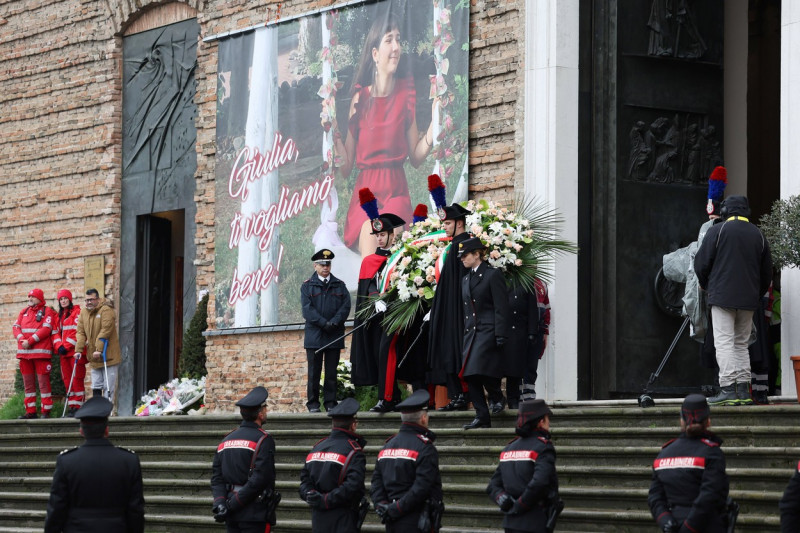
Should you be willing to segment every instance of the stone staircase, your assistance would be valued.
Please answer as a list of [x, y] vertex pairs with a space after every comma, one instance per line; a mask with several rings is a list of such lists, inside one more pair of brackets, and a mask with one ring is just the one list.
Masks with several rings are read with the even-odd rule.
[[[679, 401], [659, 400], [656, 407], [642, 410], [631, 401], [555, 403], [552, 425], [562, 499], [567, 503], [556, 531], [604, 532], [655, 531], [646, 503], [652, 461], [663, 443], [677, 435]], [[215, 448], [222, 436], [238, 425], [237, 416], [203, 416], [197, 417], [113, 418], [109, 431], [113, 443], [136, 451], [142, 461], [146, 506], [146, 531], [193, 532], [225, 530], [211, 518], [210, 467]], [[778, 501], [800, 457], [800, 404], [712, 408], [712, 427], [723, 438], [732, 497], [742, 506], [736, 531], [779, 532]], [[500, 451], [513, 436], [515, 412], [509, 411], [494, 419], [494, 428], [464, 432], [460, 426], [470, 421], [473, 413], [431, 413], [431, 427], [437, 434], [446, 507], [443, 532], [500, 532], [502, 515], [484, 492]], [[41, 532], [55, 460], [61, 450], [81, 443], [76, 420], [0, 421], [0, 532]], [[310, 447], [329, 432], [330, 420], [323, 415], [270, 413], [266, 427], [276, 440], [278, 489], [284, 497], [278, 509], [277, 532], [310, 532], [310, 511], [297, 495], [301, 465]], [[399, 414], [360, 413], [360, 431], [368, 441], [368, 484], [378, 448], [399, 426]], [[369, 515], [363, 531], [383, 531], [373, 512]]]

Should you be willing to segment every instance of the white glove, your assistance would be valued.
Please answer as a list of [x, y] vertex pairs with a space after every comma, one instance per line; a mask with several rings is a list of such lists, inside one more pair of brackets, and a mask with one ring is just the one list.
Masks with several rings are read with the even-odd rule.
[[385, 302], [381, 300], [379, 300], [375, 302], [375, 309], [376, 313], [382, 313], [386, 311], [387, 310], [387, 306]]
[[429, 310], [423, 318], [423, 322], [428, 322], [430, 320], [430, 316], [431, 312]]

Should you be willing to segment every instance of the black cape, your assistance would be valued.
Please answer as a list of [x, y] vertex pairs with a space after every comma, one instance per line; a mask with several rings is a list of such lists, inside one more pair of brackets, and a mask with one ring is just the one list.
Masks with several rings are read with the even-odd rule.
[[[369, 324], [354, 333], [351, 348], [351, 379], [353, 384], [357, 386], [369, 386], [378, 384], [378, 356], [382, 333], [380, 325], [380, 317], [373, 317]], [[369, 298], [376, 296], [378, 292], [377, 278], [391, 252], [379, 247], [375, 253], [364, 258], [361, 267], [356, 295], [356, 316], [354, 322], [354, 328], [359, 326], [365, 321], [358, 316], [359, 311], [365, 306], [371, 305]]]
[[464, 326], [463, 305], [461, 295], [461, 280], [468, 271], [457, 256], [458, 244], [469, 238], [470, 234], [465, 232], [453, 237], [450, 249], [444, 262], [432, 304], [429, 330], [437, 333], [429, 336], [428, 353], [428, 363], [429, 369], [428, 382], [434, 384], [445, 384], [447, 374], [457, 374], [461, 368], [461, 358]]

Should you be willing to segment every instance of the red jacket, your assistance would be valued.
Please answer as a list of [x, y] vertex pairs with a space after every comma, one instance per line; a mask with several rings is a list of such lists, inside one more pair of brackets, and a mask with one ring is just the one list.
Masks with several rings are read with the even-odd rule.
[[[52, 335], [58, 319], [57, 313], [50, 307], [41, 304], [35, 307], [26, 307], [20, 313], [16, 322], [12, 328], [13, 334], [18, 343], [17, 358], [24, 359], [50, 359], [52, 355], [53, 342]], [[22, 343], [26, 339], [30, 345], [27, 349], [23, 349]]]
[[54, 329], [53, 342], [53, 350], [57, 352], [62, 345], [68, 351], [63, 357], [73, 357], [77, 339], [77, 322], [81, 310], [80, 306], [75, 305], [68, 314], [63, 317], [59, 316]]

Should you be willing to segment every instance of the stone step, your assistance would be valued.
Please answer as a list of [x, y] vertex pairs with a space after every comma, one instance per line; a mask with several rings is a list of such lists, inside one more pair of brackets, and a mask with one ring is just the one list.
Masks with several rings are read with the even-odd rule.
[[[597, 466], [638, 467], [650, 465], [660, 450], [660, 446], [632, 446], [599, 448], [588, 446], [572, 446], [560, 445], [558, 437], [554, 437], [559, 466]], [[765, 468], [786, 469], [789, 473], [795, 468], [800, 457], [800, 447], [760, 446], [723, 446], [728, 468]], [[152, 444], [133, 448], [143, 462], [174, 461], [175, 457], [181, 457], [181, 463], [204, 463], [210, 466], [216, 446], [159, 446]], [[466, 446], [437, 446], [443, 464], [454, 465], [481, 466], [496, 465], [502, 445], [480, 447]], [[22, 454], [19, 448], [0, 448], [0, 464], [16, 469], [14, 465], [32, 463], [47, 467], [51, 472], [54, 467], [56, 456], [67, 447], [60, 444], [53, 444], [48, 446], [27, 446]], [[311, 446], [298, 446], [280, 445], [277, 451], [278, 462], [302, 465]], [[368, 445], [365, 450], [369, 464], [373, 463], [380, 446]]]
[[[560, 516], [557, 527], [557, 531], [586, 532], [650, 533], [654, 530], [653, 520], [648, 512], [640, 511], [610, 511], [603, 509], [567, 509]], [[173, 533], [219, 531], [222, 527], [209, 516], [190, 514], [163, 514], [147, 513], [145, 519], [145, 528], [147, 532], [166, 531]], [[44, 522], [45, 510], [21, 510], [5, 509], [0, 516], [0, 531], [4, 531], [26, 533], [31, 530], [41, 531]], [[478, 533], [502, 533], [500, 511], [493, 518], [487, 518], [483, 524], [476, 526], [447, 523], [455, 516], [469, 518], [470, 509], [459, 506], [452, 506], [446, 510], [441, 533]], [[776, 533], [780, 531], [779, 518], [773, 515], [747, 516], [739, 516], [736, 527], [736, 532], [747, 532]], [[282, 531], [310, 531], [310, 521], [306, 519], [291, 519], [287, 517], [292, 511], [284, 512], [283, 501], [279, 508], [279, 518], [275, 529]], [[372, 517], [361, 531], [377, 533], [384, 530], [380, 524], [372, 522]]]
[[[677, 435], [680, 400], [657, 400], [657, 408], [640, 409], [630, 402], [601, 406], [576, 402], [554, 405], [553, 426], [561, 488], [567, 507], [558, 526], [558, 531], [652, 531], [655, 527], [647, 509], [646, 496], [652, 474], [650, 467], [662, 444]], [[220, 531], [210, 516], [210, 464], [220, 438], [238, 425], [238, 417], [228, 415], [194, 417], [112, 418], [110, 432], [113, 443], [136, 450], [142, 460], [147, 504], [147, 531]], [[713, 429], [723, 437], [732, 493], [743, 509], [736, 531], [778, 531], [777, 501], [800, 457], [800, 431], [795, 427], [800, 406], [795, 405], [713, 408]], [[513, 438], [514, 411], [507, 411], [493, 419], [494, 428], [463, 432], [460, 426], [472, 419], [473, 412], [431, 413], [431, 427], [436, 433], [448, 509], [443, 531], [500, 531], [501, 515], [484, 492], [503, 445]], [[55, 459], [61, 450], [81, 443], [75, 420], [36, 420], [32, 421], [0, 421], [0, 508], [0, 532], [41, 530]], [[323, 415], [271, 413], [266, 426], [278, 444], [278, 486], [284, 497], [279, 513], [281, 531], [310, 531], [308, 507], [297, 496], [299, 470], [312, 444], [329, 433], [331, 421]], [[361, 424], [370, 443], [366, 449], [370, 477], [378, 448], [400, 425], [399, 414], [360, 413]], [[372, 514], [364, 531], [383, 531]]]
[[[594, 487], [613, 486], [621, 488], [637, 488], [648, 487], [652, 476], [652, 468], [642, 464], [621, 468], [614, 466], [587, 466], [566, 464], [560, 456], [557, 468], [561, 489], [572, 487]], [[203, 462], [143, 461], [142, 465], [144, 477], [154, 484], [161, 480], [188, 482], [186, 486], [191, 487], [191, 482], [197, 482], [198, 488], [191, 491], [203, 493], [207, 491], [211, 472], [210, 461]], [[729, 466], [727, 470], [732, 488], [746, 488], [750, 490], [781, 492], [785, 489], [792, 472], [792, 468], [738, 468]], [[30, 462], [0, 463], [0, 471], [6, 475], [0, 478], [0, 492], [6, 487], [14, 487], [29, 480], [40, 480], [32, 485], [41, 491], [49, 491], [49, 481], [55, 466], [53, 462]], [[455, 465], [447, 463], [440, 466], [443, 483], [456, 485], [470, 483], [480, 480], [488, 482], [497, 464], [477, 465]], [[276, 463], [277, 478], [279, 482], [298, 483], [302, 463]], [[369, 462], [367, 466], [367, 486], [375, 463]]]
[[[612, 427], [586, 426], [582, 427], [554, 427], [552, 438], [557, 448], [568, 446], [607, 447], [611, 448], [626, 447], [631, 445], [659, 447], [676, 436], [676, 427]], [[150, 446], [157, 442], [166, 442], [168, 446], [178, 444], [182, 446], [207, 446], [212, 452], [225, 432], [206, 430], [195, 430], [185, 427], [173, 432], [147, 429], [110, 432], [112, 441], [117, 445], [135, 450]], [[723, 439], [725, 448], [744, 446], [761, 446], [768, 443], [771, 447], [794, 447], [800, 440], [800, 428], [793, 423], [782, 426], [714, 426], [715, 432]], [[466, 431], [459, 428], [445, 427], [435, 428], [437, 447], [450, 446], [470, 446], [474, 447], [501, 446], [514, 437], [513, 428], [495, 428]], [[317, 430], [305, 429], [269, 429], [279, 449], [288, 444], [310, 449], [315, 443], [328, 434], [329, 428]], [[80, 445], [82, 441], [79, 435], [66, 436], [56, 432], [40, 432], [33, 436], [35, 440], [26, 439], [31, 448], [41, 444], [57, 442], [64, 448]], [[382, 429], [364, 429], [360, 432], [368, 442], [368, 447], [380, 447], [386, 439], [397, 431], [397, 427]], [[0, 434], [0, 457], [6, 453], [19, 453], [19, 434]]]
[[[652, 428], [677, 428], [680, 400], [670, 400], [658, 400], [657, 407], [644, 409], [635, 407], [635, 402], [629, 401], [611, 406], [595, 402], [553, 402], [553, 428], [584, 427], [588, 425], [606, 428], [618, 426]], [[198, 431], [210, 431], [219, 437], [237, 426], [239, 421], [238, 415], [228, 415], [139, 417], [114, 417], [110, 421], [111, 434], [127, 431], [153, 431], [170, 432], [184, 430], [189, 426]], [[712, 407], [714, 426], [736, 425], [740, 426], [791, 425], [800, 412], [800, 404], [786, 404], [763, 406]], [[75, 435], [77, 423], [74, 419], [49, 419], [45, 420], [0, 420], [0, 435], [17, 434], [36, 434], [52, 432]], [[300, 426], [314, 433], [318, 430], [324, 432], [330, 428], [330, 419], [323, 414], [295, 413], [270, 413], [266, 427], [273, 431]], [[399, 413], [376, 414], [362, 411], [359, 415], [363, 428], [394, 430], [400, 425]], [[457, 428], [471, 420], [475, 414], [471, 411], [465, 411], [452, 413], [431, 411], [431, 426], [435, 431], [437, 427]], [[493, 418], [493, 423], [499, 427], [513, 428], [516, 411], [507, 410]]]

